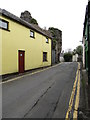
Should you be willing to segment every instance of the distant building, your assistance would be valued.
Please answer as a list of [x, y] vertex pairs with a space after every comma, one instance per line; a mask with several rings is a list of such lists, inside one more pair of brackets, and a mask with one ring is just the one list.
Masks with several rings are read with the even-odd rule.
[[60, 54], [60, 60], [58, 61], [63, 62], [64, 62], [64, 53], [63, 50]]
[[77, 62], [78, 60], [78, 54], [76, 54], [72, 56], [72, 60], [73, 62]]

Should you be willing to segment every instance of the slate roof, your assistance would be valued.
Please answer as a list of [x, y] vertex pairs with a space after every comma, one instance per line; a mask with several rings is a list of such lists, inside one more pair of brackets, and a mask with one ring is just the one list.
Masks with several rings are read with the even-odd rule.
[[52, 39], [51, 33], [47, 30], [45, 30], [39, 27], [38, 25], [32, 24], [29, 23], [24, 20], [23, 20], [20, 18], [9, 12], [4, 9], [1, 9], [0, 7], [0, 15], [4, 16], [14, 21], [20, 23], [18, 24], [22, 24], [22, 25], [27, 27], [43, 35]]

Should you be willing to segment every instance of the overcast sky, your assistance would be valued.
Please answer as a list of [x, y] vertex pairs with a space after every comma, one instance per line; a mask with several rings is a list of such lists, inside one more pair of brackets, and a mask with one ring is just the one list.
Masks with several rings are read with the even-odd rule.
[[39, 24], [39, 26], [43, 28], [46, 27], [48, 30], [48, 27], [54, 27], [59, 29], [62, 30], [62, 49], [64, 50], [68, 49], [72, 49], [72, 50], [76, 48], [76, 47], [82, 43], [78, 42], [82, 40], [83, 30], [83, 26], [85, 15], [86, 5], [88, 4], [88, 0], [0, 0], [0, 7], [1, 9], [5, 9], [10, 12], [19, 17], [20, 17], [21, 12], [25, 12], [23, 11], [27, 10], [31, 13], [32, 17], [36, 19]]

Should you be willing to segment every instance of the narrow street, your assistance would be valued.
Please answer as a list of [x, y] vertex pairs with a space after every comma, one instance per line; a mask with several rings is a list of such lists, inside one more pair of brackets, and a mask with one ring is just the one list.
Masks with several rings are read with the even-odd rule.
[[20, 77], [16, 79], [13, 78], [11, 81], [3, 83], [2, 86], [2, 112], [3, 118], [65, 118], [66, 116], [67, 111], [69, 107], [69, 103], [73, 87], [75, 80], [78, 67], [78, 65], [76, 62], [73, 62], [69, 63], [62, 63], [44, 70], [40, 72], [36, 72], [35, 74], [28, 74], [22, 77]]

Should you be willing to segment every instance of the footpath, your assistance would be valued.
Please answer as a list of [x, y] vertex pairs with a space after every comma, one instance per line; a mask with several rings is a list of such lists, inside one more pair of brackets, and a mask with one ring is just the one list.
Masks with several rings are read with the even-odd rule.
[[80, 96], [80, 102], [78, 112], [78, 119], [83, 120], [90, 120], [90, 85], [88, 83], [88, 77], [87, 73], [85, 69], [81, 69], [81, 83]]

